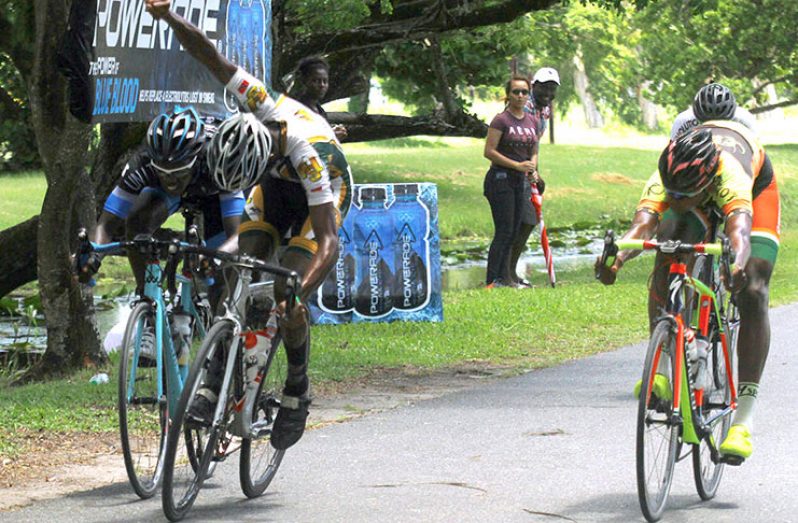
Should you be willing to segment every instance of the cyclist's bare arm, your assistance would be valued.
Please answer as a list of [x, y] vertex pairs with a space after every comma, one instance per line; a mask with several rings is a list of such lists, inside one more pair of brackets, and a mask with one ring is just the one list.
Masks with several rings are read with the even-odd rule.
[[335, 262], [337, 257], [338, 241], [334, 203], [330, 202], [319, 205], [309, 207], [309, 217], [317, 244], [317, 251], [311, 260], [303, 279], [302, 288], [300, 292], [300, 299], [305, 302], [324, 280]]
[[166, 21], [173, 30], [177, 38], [189, 54], [205, 66], [221, 83], [226, 85], [232, 78], [238, 68], [218, 51], [212, 42], [198, 28], [170, 10], [172, 0], [146, 0], [146, 9], [154, 18]]
[[[656, 213], [643, 209], [637, 211], [634, 216], [633, 221], [629, 229], [620, 239], [638, 239], [649, 240], [655, 235], [659, 222], [659, 217]], [[600, 263], [600, 258], [596, 263], [596, 268], [599, 279], [603, 284], [608, 285], [614, 283], [617, 273], [626, 261], [640, 254], [640, 251], [625, 250], [627, 251], [620, 251], [611, 267], [607, 267]]]
[[98, 222], [95, 228], [89, 236], [89, 239], [96, 244], [106, 244], [111, 242], [113, 237], [121, 235], [124, 229], [125, 220], [109, 212], [104, 210], [99, 217]]
[[223, 226], [225, 233], [226, 239], [223, 244], [218, 249], [223, 252], [235, 253], [239, 251], [238, 238], [238, 228], [241, 221], [240, 216], [229, 217], [223, 218]]
[[725, 231], [731, 246], [735, 254], [735, 258], [731, 276], [732, 280], [731, 285], [732, 289], [738, 289], [745, 277], [743, 272], [750, 257], [751, 249], [751, 244], [750, 239], [752, 227], [752, 215], [747, 212], [737, 212], [730, 215], [726, 220]]

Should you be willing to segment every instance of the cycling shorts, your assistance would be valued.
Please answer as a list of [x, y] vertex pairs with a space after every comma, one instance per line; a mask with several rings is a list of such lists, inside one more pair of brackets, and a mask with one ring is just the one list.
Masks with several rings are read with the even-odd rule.
[[[288, 249], [301, 252], [310, 258], [317, 252], [317, 245], [309, 217], [309, 209], [304, 187], [297, 182], [265, 176], [259, 185], [254, 188], [245, 206], [239, 229], [240, 238], [257, 236], [271, 243], [271, 253], [282, 244], [282, 238], [289, 237]], [[339, 228], [349, 208], [351, 199], [347, 184], [341, 184], [338, 191], [334, 193], [335, 199], [333, 203], [336, 211], [336, 224]]]

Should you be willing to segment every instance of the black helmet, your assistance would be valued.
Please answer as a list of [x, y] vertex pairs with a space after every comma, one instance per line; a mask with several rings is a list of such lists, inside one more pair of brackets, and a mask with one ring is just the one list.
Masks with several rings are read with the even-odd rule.
[[697, 127], [685, 133], [668, 145], [661, 155], [659, 163], [659, 170], [663, 185], [669, 193], [673, 193], [686, 197], [694, 196], [706, 188], [712, 181], [718, 167], [720, 151], [713, 141], [712, 133], [707, 128]]
[[171, 165], [190, 162], [196, 158], [206, 140], [205, 125], [193, 107], [177, 107], [173, 113], [162, 113], [153, 120], [147, 132], [147, 144], [150, 157], [157, 163]]
[[697, 93], [694, 99], [693, 106], [693, 111], [695, 116], [698, 120], [703, 121], [718, 119], [731, 119], [735, 113], [737, 105], [734, 96], [730, 90], [722, 84], [715, 83], [711, 83], [702, 87]]

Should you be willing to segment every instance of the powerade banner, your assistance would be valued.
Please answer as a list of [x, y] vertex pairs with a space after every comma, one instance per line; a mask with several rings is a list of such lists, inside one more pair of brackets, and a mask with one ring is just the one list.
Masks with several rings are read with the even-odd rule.
[[354, 186], [352, 206], [339, 232], [339, 252], [336, 264], [320, 288], [310, 307], [314, 322], [320, 324], [335, 324], [352, 322], [433, 321], [438, 322], [444, 320], [441, 293], [442, 287], [438, 225], [437, 186], [431, 183], [412, 184], [367, 184]]
[[[223, 118], [237, 110], [235, 101], [205, 67], [191, 57], [181, 46], [166, 22], [153, 19], [144, 9], [144, 0], [99, 0], [94, 38], [95, 61], [91, 62], [90, 73], [96, 88], [93, 121], [98, 123], [149, 121], [159, 114], [178, 106], [194, 105], [201, 114]], [[268, 84], [271, 76], [271, 0], [172, 0], [172, 10], [201, 29], [225, 56]]]

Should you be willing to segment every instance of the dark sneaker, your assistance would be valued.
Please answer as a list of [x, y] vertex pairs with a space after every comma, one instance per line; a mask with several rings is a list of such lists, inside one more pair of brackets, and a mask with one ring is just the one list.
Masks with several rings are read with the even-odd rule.
[[507, 287], [512, 288], [518, 288], [518, 284], [514, 282], [508, 283], [501, 279], [497, 279], [492, 282], [488, 284], [484, 287], [486, 289], [503, 288]]
[[213, 420], [213, 416], [215, 408], [215, 402], [213, 402], [205, 395], [201, 393], [197, 393], [192, 402], [187, 413], [187, 425], [197, 427], [209, 427]]
[[284, 450], [292, 446], [300, 439], [304, 431], [308, 414], [308, 408], [311, 403], [311, 399], [306, 396], [298, 397], [287, 396], [284, 394], [281, 401], [281, 405], [274, 423], [270, 439], [272, 446], [278, 450]]
[[532, 284], [527, 280], [523, 278], [520, 278], [516, 283], [519, 289], [520, 288], [532, 288]]

